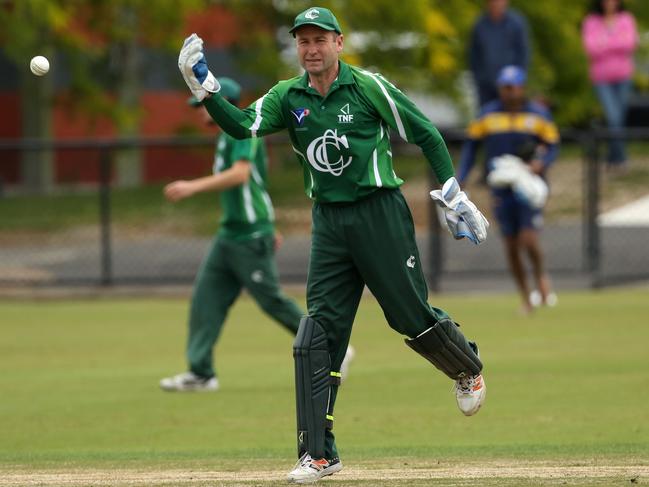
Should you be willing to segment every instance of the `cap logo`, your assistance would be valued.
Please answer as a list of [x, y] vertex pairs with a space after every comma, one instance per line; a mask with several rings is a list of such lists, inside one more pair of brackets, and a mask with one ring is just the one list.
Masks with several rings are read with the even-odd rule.
[[314, 8], [306, 12], [304, 16], [307, 19], [311, 20], [315, 19], [319, 17], [320, 13], [317, 9]]

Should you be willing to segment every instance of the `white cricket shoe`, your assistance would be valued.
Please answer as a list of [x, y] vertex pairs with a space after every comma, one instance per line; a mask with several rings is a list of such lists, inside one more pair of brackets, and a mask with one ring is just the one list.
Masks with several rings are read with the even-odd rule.
[[298, 461], [294, 469], [289, 473], [287, 478], [290, 483], [298, 483], [300, 484], [317, 482], [320, 478], [331, 475], [342, 470], [343, 466], [341, 462], [338, 458], [331, 460], [321, 459], [315, 460], [306, 452]]
[[477, 374], [464, 377], [456, 380], [454, 387], [458, 406], [464, 415], [469, 416], [476, 414], [484, 402], [486, 395], [486, 385], [482, 374]]
[[530, 292], [529, 297], [529, 301], [530, 305], [534, 308], [540, 307], [543, 303], [542, 296], [539, 290], [534, 290]]
[[346, 380], [349, 373], [350, 364], [355, 357], [355, 350], [350, 344], [347, 348], [345, 355], [340, 368], [341, 378], [341, 382]]
[[219, 384], [216, 377], [209, 378], [209, 379], [198, 376], [190, 371], [170, 377], [164, 378], [160, 381], [160, 387], [164, 390], [170, 392], [209, 392], [218, 390]]
[[538, 290], [534, 290], [530, 292], [529, 299], [530, 303], [534, 308], [544, 305], [548, 307], [555, 307], [558, 302], [558, 298], [556, 293], [550, 292], [546, 297], [544, 302], [541, 294]]

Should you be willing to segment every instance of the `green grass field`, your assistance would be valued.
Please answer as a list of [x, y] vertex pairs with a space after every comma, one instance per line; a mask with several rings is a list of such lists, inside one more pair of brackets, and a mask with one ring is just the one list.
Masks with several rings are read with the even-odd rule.
[[[514, 295], [442, 296], [433, 301], [453, 314], [468, 335], [480, 343], [489, 393], [485, 406], [476, 417], [464, 418], [455, 407], [450, 381], [404, 345], [400, 336], [389, 329], [373, 298], [363, 299], [352, 338], [358, 354], [349, 379], [341, 390], [336, 410], [336, 432], [345, 470], [324, 483], [371, 486], [478, 485], [493, 486], [649, 484], [649, 339], [647, 289], [561, 294], [559, 306], [526, 318], [517, 315]], [[284, 485], [283, 477], [294, 462], [294, 402], [292, 376], [291, 337], [264, 317], [251, 300], [244, 298], [233, 309], [216, 353], [222, 389], [214, 394], [167, 394], [157, 388], [160, 377], [184, 370], [186, 299], [176, 299], [0, 302], [0, 485]]]

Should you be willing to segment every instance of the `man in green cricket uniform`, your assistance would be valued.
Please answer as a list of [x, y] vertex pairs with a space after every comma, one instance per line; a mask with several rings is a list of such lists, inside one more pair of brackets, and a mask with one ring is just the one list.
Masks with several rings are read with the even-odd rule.
[[312, 482], [342, 469], [333, 436], [333, 410], [339, 383], [339, 373], [364, 285], [375, 295], [390, 326], [406, 337], [406, 343], [456, 382], [457, 403], [465, 415], [475, 414], [486, 396], [476, 344], [468, 341], [445, 312], [427, 304], [427, 289], [416, 244], [412, 215], [398, 187], [404, 182], [393, 171], [389, 131], [394, 130], [406, 141], [418, 144], [444, 188], [433, 195], [444, 209], [448, 226], [457, 239], [465, 236], [478, 243], [486, 238], [487, 221], [459, 188], [445, 143], [437, 130], [402, 92], [381, 76], [339, 61], [344, 38], [333, 12], [316, 6], [297, 15], [292, 30], [304, 75], [280, 82], [245, 110], [238, 110], [222, 98], [219, 83], [209, 71], [202, 49], [202, 40], [194, 34], [186, 39], [179, 57], [179, 69], [194, 95], [202, 100], [210, 115], [227, 132], [237, 138], [255, 138], [287, 128], [295, 152], [303, 169], [306, 194], [313, 199], [312, 245], [307, 290], [308, 316], [302, 319], [294, 344], [297, 418], [298, 462], [287, 478], [294, 483]]
[[[257, 138], [238, 140], [224, 132], [218, 139], [212, 176], [186, 181], [175, 181], [165, 187], [164, 192], [168, 200], [175, 202], [203, 191], [220, 191], [222, 215], [219, 230], [198, 272], [192, 297], [189, 321], [189, 334], [186, 353], [190, 371], [160, 380], [161, 389], [168, 391], [215, 391], [219, 386], [213, 365], [213, 348], [218, 338], [228, 311], [244, 287], [264, 311], [294, 335], [304, 314], [298, 305], [281, 292], [274, 257], [275, 236], [273, 207], [266, 189], [267, 156], [263, 140]], [[234, 106], [238, 103], [241, 89], [236, 82], [228, 78], [220, 78], [221, 96]]]

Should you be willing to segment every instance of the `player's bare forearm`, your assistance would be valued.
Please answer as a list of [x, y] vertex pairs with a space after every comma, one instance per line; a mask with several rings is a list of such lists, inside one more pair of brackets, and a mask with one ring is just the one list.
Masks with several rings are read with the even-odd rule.
[[236, 161], [231, 168], [216, 174], [188, 181], [179, 180], [171, 183], [164, 187], [165, 198], [173, 202], [179, 201], [198, 193], [213, 191], [222, 191], [243, 184], [248, 181], [250, 174], [250, 166], [249, 161]]

